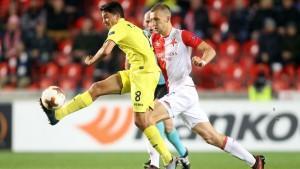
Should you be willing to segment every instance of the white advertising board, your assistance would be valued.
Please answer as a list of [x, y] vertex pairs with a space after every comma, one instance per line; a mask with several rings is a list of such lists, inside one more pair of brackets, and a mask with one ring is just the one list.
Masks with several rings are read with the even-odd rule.
[[[134, 125], [132, 112], [129, 99], [117, 98], [115, 99], [100, 99], [92, 105], [65, 118], [53, 127], [49, 125], [46, 117], [40, 108], [38, 102], [32, 100], [28, 101], [15, 101], [13, 104], [13, 126], [12, 145], [14, 151], [118, 151], [145, 151], [146, 149], [142, 135]], [[280, 101], [256, 103], [243, 100], [207, 100], [201, 101], [201, 105], [208, 115], [212, 123], [218, 131], [225, 133], [236, 139], [249, 150], [254, 151], [300, 151], [300, 129], [299, 125], [300, 119], [300, 105], [295, 101]], [[180, 134], [185, 145], [192, 151], [196, 151], [219, 150], [208, 145], [201, 139], [186, 128], [180, 119], [176, 119], [176, 127]]]

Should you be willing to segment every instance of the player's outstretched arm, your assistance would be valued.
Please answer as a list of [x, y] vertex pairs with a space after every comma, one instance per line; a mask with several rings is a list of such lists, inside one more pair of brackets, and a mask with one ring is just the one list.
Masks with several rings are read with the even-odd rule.
[[215, 57], [216, 53], [214, 49], [208, 44], [206, 42], [202, 41], [197, 47], [197, 51], [198, 50], [203, 53], [203, 56], [202, 57], [196, 56], [195, 55], [192, 59], [193, 64], [197, 66], [203, 67], [204, 66], [208, 63]]
[[98, 60], [100, 60], [110, 54], [116, 44], [112, 40], [109, 40], [105, 41], [103, 45], [97, 52], [94, 56], [86, 56], [85, 61], [86, 64], [89, 65], [93, 64], [94, 63]]

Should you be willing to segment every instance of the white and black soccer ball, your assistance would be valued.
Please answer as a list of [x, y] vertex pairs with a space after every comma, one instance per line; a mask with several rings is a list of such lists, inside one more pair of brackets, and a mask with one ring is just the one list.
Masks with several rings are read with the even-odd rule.
[[60, 108], [64, 104], [66, 96], [65, 95], [62, 89], [57, 86], [49, 86], [49, 87], [45, 89], [42, 93], [41, 99], [43, 106], [50, 110], [54, 110]]

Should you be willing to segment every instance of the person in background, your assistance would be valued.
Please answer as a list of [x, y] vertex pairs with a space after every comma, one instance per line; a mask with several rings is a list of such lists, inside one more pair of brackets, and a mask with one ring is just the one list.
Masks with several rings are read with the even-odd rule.
[[211, 22], [210, 24], [208, 12], [203, 0], [191, 0], [189, 6], [189, 8], [187, 12], [184, 16], [184, 24], [188, 30], [189, 30], [196, 33], [195, 34], [202, 38], [209, 38], [210, 36]]
[[298, 29], [297, 25], [293, 22], [289, 22], [285, 27], [285, 33], [282, 38], [282, 46], [281, 61], [284, 66], [289, 65], [300, 65], [300, 53], [299, 49], [300, 45], [300, 37], [298, 33], [299, 32]]
[[46, 11], [43, 9], [39, 0], [31, 0], [29, 6], [29, 7], [22, 16], [21, 19], [21, 25], [23, 33], [25, 38], [29, 36], [33, 36], [31, 35], [34, 34], [36, 25], [40, 22], [46, 23]]
[[266, 78], [265, 74], [261, 72], [261, 73], [258, 74], [255, 80], [253, 85], [249, 86], [248, 91], [248, 97], [250, 101], [270, 101], [272, 98], [272, 88], [267, 79]]
[[267, 19], [266, 19], [264, 23], [264, 27], [261, 34], [260, 35], [258, 40], [259, 50], [258, 57], [256, 58], [256, 62], [266, 64], [271, 66], [272, 64], [276, 63], [280, 63], [280, 56], [282, 48], [281, 44], [282, 42], [281, 38], [277, 32], [276, 29], [276, 23], [274, 19], [269, 18]]

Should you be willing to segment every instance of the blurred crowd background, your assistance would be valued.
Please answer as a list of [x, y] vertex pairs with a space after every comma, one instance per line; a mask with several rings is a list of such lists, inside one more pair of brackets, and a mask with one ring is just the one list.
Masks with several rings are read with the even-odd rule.
[[[236, 92], [265, 92], [265, 96], [277, 91], [288, 90], [300, 91], [300, 38], [298, 33], [300, 24], [300, 0], [169, 0], [163, 1], [171, 7], [173, 14], [172, 20], [174, 27], [186, 29], [195, 33], [204, 40], [213, 46], [217, 52], [217, 56], [212, 63], [201, 69], [194, 67], [192, 74], [199, 91]], [[19, 89], [34, 91], [43, 89], [50, 85], [57, 85], [66, 90], [78, 91], [88, 88], [92, 82], [103, 79], [124, 67], [124, 54], [118, 49], [114, 49], [113, 54], [95, 65], [88, 67], [83, 64], [84, 55], [93, 55], [99, 49], [106, 38], [107, 30], [103, 27], [98, 5], [104, 4], [108, 0], [0, 0], [0, 90], [13, 91]], [[125, 10], [126, 19], [142, 27], [143, 14], [154, 4], [162, 1], [152, 0], [119, 0]]]

